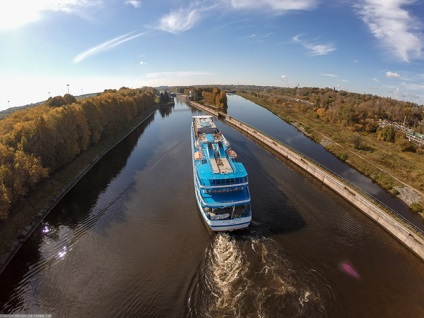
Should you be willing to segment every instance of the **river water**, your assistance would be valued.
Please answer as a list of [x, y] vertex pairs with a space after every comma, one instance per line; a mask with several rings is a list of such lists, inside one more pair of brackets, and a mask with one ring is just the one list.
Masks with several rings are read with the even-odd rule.
[[[424, 266], [421, 260], [359, 211], [314, 179], [290, 163], [278, 160], [242, 134], [220, 122], [218, 126], [230, 142], [248, 171], [252, 198], [253, 222], [248, 230], [229, 234], [214, 234], [204, 225], [195, 202], [192, 176], [189, 132], [192, 115], [200, 113], [178, 100], [175, 106], [159, 110], [144, 122], [138, 129], [106, 155], [59, 203], [24, 245], [0, 277], [0, 313], [38, 313], [51, 314], [55, 317], [424, 317]], [[233, 104], [230, 97], [229, 113]]]
[[313, 141], [307, 137], [292, 125], [286, 123], [269, 111], [237, 95], [229, 95], [228, 99], [231, 106], [228, 110], [228, 115], [248, 124], [282, 142], [294, 148], [298, 151], [309, 157], [338, 175], [350, 182], [389, 207], [418, 228], [424, 231], [424, 223], [422, 217], [415, 213], [411, 213], [407, 204], [402, 201], [388, 192], [383, 190], [369, 178], [363, 175], [326, 150], [322, 145]]

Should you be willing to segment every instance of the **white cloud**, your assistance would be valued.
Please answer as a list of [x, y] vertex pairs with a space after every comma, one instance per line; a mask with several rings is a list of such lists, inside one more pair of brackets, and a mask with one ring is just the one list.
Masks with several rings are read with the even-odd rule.
[[340, 77], [334, 74], [326, 73], [322, 74], [320, 75], [322, 76], [329, 77], [336, 78]]
[[145, 75], [146, 78], [159, 78], [178, 77], [187, 77], [200, 76], [198, 75], [204, 76], [208, 76], [213, 74], [209, 72], [188, 71], [181, 71], [179, 72], [160, 72], [150, 73]]
[[88, 8], [93, 8], [101, 6], [103, 4], [103, 0], [30, 0], [8, 1], [4, 0], [0, 2], [0, 30], [8, 30], [18, 28], [29, 23], [40, 21], [42, 18], [44, 13], [49, 11], [80, 15], [85, 15]]
[[414, 17], [403, 7], [416, 1], [414, 0], [362, 0], [362, 4], [354, 5], [362, 19], [369, 28], [371, 32], [383, 45], [389, 53], [404, 62], [408, 62], [412, 59], [422, 58], [424, 54], [424, 39], [422, 35], [422, 24], [418, 19]]
[[391, 78], [400, 78], [400, 75], [396, 72], [387, 71], [386, 73], [386, 77]]
[[185, 8], [180, 8], [171, 12], [160, 19], [159, 23], [156, 28], [165, 31], [177, 34], [183, 32], [190, 30], [196, 23], [200, 20], [202, 13], [210, 11], [217, 8], [222, 9], [222, 5], [226, 0], [221, 0], [217, 1], [213, 0], [205, 0], [201, 1], [195, 0], [190, 0], [188, 6]]
[[379, 83], [381, 81], [376, 78], [372, 78], [372, 80]]
[[281, 79], [284, 81], [287, 81], [288, 80], [288, 76], [286, 75], [281, 75]]
[[135, 8], [137, 8], [141, 7], [141, 1], [139, 0], [128, 0], [124, 2], [126, 3], [125, 4], [131, 5]]
[[335, 46], [332, 44], [318, 44], [311, 42], [306, 41], [301, 39], [302, 35], [300, 34], [295, 36], [294, 35], [293, 39], [295, 42], [300, 44], [308, 50], [310, 54], [314, 56], [321, 55], [325, 55], [330, 53], [331, 52], [336, 50]]
[[181, 9], [172, 12], [165, 16], [161, 19], [157, 28], [164, 31], [177, 34], [181, 32], [184, 32], [192, 28], [195, 24], [200, 18], [200, 11], [193, 8], [187, 9]]
[[273, 10], [277, 12], [282, 12], [294, 10], [309, 10], [313, 9], [317, 6], [318, 2], [317, 0], [260, 0], [262, 1], [254, 0], [230, 0], [230, 4], [233, 8], [238, 9], [260, 9], [260, 8]]
[[75, 56], [73, 60], [74, 63], [78, 63], [90, 56], [109, 50], [126, 42], [134, 39], [143, 35], [147, 33], [148, 32], [143, 32], [135, 34], [132, 33], [134, 32], [130, 32], [102, 43], [94, 47], [84, 51]]
[[140, 61], [140, 63], [139, 61], [140, 65], [145, 65], [148, 63], [144, 61]]
[[265, 9], [272, 10], [276, 13], [281, 13], [294, 10], [310, 10], [316, 7], [318, 3], [318, 0], [263, 0], [259, 1], [255, 0], [220, 0], [216, 1], [212, 0], [205, 0], [201, 1], [191, 0], [186, 8], [179, 8], [162, 17], [156, 27], [157, 29], [176, 34], [190, 30], [201, 19], [202, 13], [215, 9], [222, 11], [226, 7], [230, 7], [233, 9]]

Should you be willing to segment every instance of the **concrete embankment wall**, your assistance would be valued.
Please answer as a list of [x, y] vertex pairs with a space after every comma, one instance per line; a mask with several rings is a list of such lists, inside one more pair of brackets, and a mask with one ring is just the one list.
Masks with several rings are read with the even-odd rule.
[[347, 185], [327, 171], [307, 159], [264, 134], [245, 124], [231, 117], [194, 102], [188, 102], [193, 106], [217, 116], [219, 115], [223, 116], [228, 124], [246, 133], [256, 140], [263, 144], [294, 163], [306, 171], [354, 205], [385, 229], [424, 260], [424, 240], [401, 222], [396, 219], [376, 203], [362, 193]]

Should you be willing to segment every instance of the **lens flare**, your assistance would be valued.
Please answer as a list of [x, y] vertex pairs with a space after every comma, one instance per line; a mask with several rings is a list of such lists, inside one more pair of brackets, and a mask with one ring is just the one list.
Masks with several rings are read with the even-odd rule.
[[339, 264], [339, 266], [340, 270], [346, 274], [358, 280], [362, 279], [361, 278], [361, 277], [354, 267], [349, 261], [346, 261]]

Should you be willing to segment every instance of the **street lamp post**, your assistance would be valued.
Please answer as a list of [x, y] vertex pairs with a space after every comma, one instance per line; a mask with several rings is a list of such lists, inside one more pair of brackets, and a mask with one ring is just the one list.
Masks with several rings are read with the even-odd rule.
[[71, 84], [67, 84], [68, 93], [69, 95], [69, 85]]

